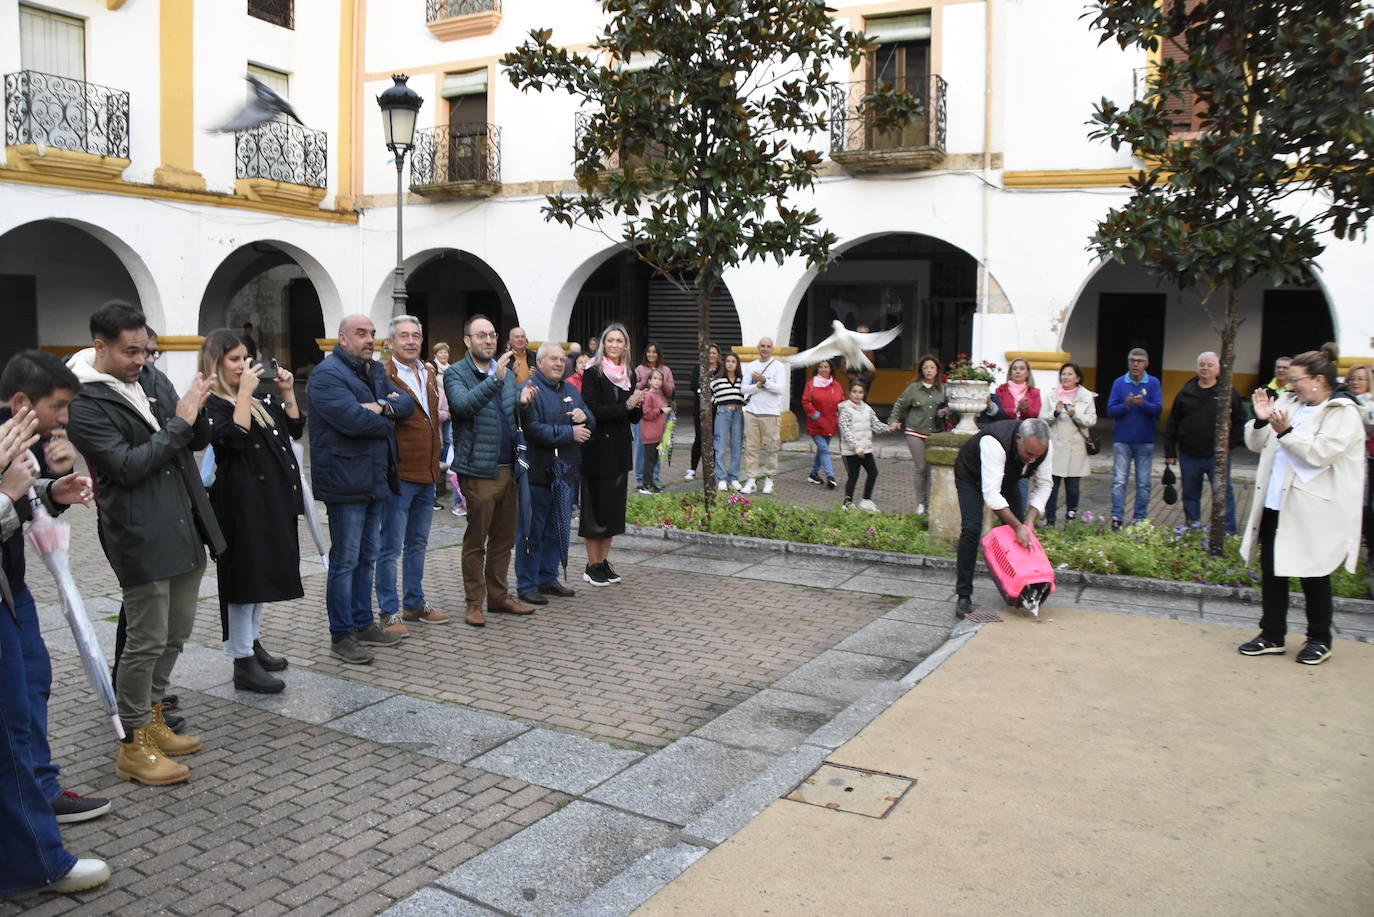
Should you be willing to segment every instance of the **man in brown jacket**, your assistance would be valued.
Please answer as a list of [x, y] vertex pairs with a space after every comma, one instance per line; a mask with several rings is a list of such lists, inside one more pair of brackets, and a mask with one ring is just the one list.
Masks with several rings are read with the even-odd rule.
[[[422, 585], [428, 538], [433, 516], [436, 482], [440, 480], [441, 430], [436, 369], [419, 358], [424, 338], [420, 321], [412, 315], [399, 315], [390, 320], [391, 357], [383, 363], [389, 383], [414, 401], [416, 409], [396, 427], [400, 491], [383, 511], [380, 549], [375, 572], [375, 587], [384, 631], [404, 637], [409, 635], [404, 622], [443, 624], [449, 622], [449, 616], [427, 605]], [[402, 558], [402, 597], [397, 594], [396, 560]]]

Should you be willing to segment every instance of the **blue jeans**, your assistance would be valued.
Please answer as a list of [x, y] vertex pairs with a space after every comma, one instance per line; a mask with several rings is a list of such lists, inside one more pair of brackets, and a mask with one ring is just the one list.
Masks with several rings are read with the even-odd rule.
[[398, 610], [396, 563], [398, 556], [402, 559], [403, 608], [409, 610], [421, 609], [425, 604], [423, 581], [428, 538], [432, 524], [435, 486], [432, 482], [414, 483], [401, 480], [399, 484], [400, 493], [387, 502], [381, 523], [380, 551], [376, 566], [376, 591], [379, 613], [384, 616], [394, 615]]
[[1124, 512], [1127, 479], [1134, 463], [1136, 482], [1134, 510], [1134, 520], [1144, 520], [1147, 516], [1150, 496], [1153, 452], [1153, 441], [1137, 443], [1115, 442], [1113, 446], [1112, 519], [1125, 521]]
[[[529, 489], [530, 501], [530, 526], [527, 532], [517, 516], [515, 568], [518, 594], [533, 594], [540, 588], [558, 584], [562, 549], [554, 523], [551, 487], [532, 484]], [[565, 520], [565, 528], [570, 526], [570, 520]]]
[[390, 501], [378, 500], [365, 503], [345, 504], [326, 504], [331, 540], [326, 588], [326, 602], [331, 638], [335, 641], [373, 625], [374, 619], [371, 604], [374, 571], [378, 554], [382, 516]]
[[[1211, 487], [1214, 501], [1215, 500], [1214, 457], [1196, 458], [1179, 452], [1178, 459], [1181, 475], [1181, 496], [1186, 522], [1190, 524], [1201, 521], [1200, 506], [1204, 475]], [[1236, 527], [1234, 490], [1230, 480], [1230, 462], [1228, 454], [1228, 474], [1225, 513], [1225, 530], [1227, 534], [1235, 534]]]
[[811, 438], [815, 446], [815, 451], [812, 468], [812, 474], [822, 472], [827, 478], [834, 477], [832, 461], [829, 446], [830, 440], [828, 436], [813, 434]]
[[[29, 636], [20, 632], [36, 628], [36, 618], [32, 626], [18, 627], [8, 608], [0, 607], [0, 658], [6, 661], [0, 665], [0, 789], [0, 864], [0, 895], [10, 895], [47, 885], [69, 872], [77, 859], [65, 850], [51, 805], [52, 797], [40, 786], [28, 736], [33, 726], [32, 708], [34, 692], [27, 666], [14, 662], [26, 656], [25, 643]], [[16, 605], [24, 604], [16, 594]]]
[[716, 411], [714, 426], [714, 445], [716, 477], [718, 481], [737, 482], [739, 478], [740, 459], [744, 429], [743, 410], [739, 407], [718, 407]]
[[[48, 738], [48, 708], [52, 679], [51, 659], [42, 636], [35, 603], [31, 593], [25, 585], [14, 593], [16, 616], [19, 622], [19, 637], [28, 692], [29, 715], [26, 728], [19, 728], [13, 723], [16, 744], [25, 746], [39, 786], [44, 796], [50, 800], [56, 799], [62, 792], [58, 779], [59, 767], [52, 762]], [[1, 609], [0, 614], [8, 614]]]
[[1065, 491], [1067, 504], [1066, 508], [1069, 513], [1076, 513], [1080, 498], [1080, 487], [1081, 477], [1069, 477], [1053, 476], [1052, 490], [1047, 502], [1045, 517], [1050, 524], [1054, 524], [1056, 520], [1059, 493], [1062, 484]]
[[640, 423], [631, 423], [632, 437], [632, 469], [635, 473], [635, 481], [637, 485], [643, 483], [640, 472], [642, 463], [640, 432]]

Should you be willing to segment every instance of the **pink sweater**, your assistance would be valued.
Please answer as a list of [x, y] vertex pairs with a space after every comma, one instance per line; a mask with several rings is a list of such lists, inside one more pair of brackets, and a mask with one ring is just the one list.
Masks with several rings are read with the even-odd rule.
[[666, 402], [662, 395], [651, 390], [646, 390], [644, 396], [642, 404], [642, 419], [640, 423], [640, 437], [641, 443], [653, 445], [662, 441], [667, 418]]

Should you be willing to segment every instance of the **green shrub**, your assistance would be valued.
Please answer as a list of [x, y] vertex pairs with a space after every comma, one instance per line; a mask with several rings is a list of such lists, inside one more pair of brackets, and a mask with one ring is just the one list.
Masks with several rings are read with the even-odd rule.
[[[927, 541], [926, 516], [888, 513], [873, 514], [851, 509], [803, 507], [766, 498], [758, 499], [735, 493], [717, 500], [708, 529], [701, 496], [693, 494], [630, 495], [626, 519], [633, 524], [934, 556], [950, 555]], [[1056, 569], [1105, 574], [1117, 574], [1225, 586], [1259, 588], [1258, 566], [1246, 568], [1239, 556], [1240, 537], [1231, 535], [1219, 556], [1207, 552], [1207, 531], [1201, 525], [1164, 528], [1145, 521], [1112, 533], [1107, 522], [1086, 511], [1079, 519], [1058, 528], [1040, 528], [1036, 532]], [[1370, 598], [1362, 567], [1353, 575], [1341, 568], [1332, 575], [1333, 593], [1339, 597]], [[1297, 579], [1289, 587], [1300, 591]]]

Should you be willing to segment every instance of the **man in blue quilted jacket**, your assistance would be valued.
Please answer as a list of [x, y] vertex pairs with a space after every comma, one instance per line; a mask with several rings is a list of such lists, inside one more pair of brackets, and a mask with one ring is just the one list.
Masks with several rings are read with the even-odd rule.
[[326, 504], [331, 540], [326, 592], [332, 654], [347, 664], [366, 665], [375, 659], [366, 645], [391, 646], [403, 639], [382, 629], [372, 611], [373, 576], [379, 548], [382, 515], [392, 496], [399, 492], [395, 423], [410, 416], [416, 405], [388, 381], [382, 364], [373, 360], [375, 326], [365, 315], [349, 315], [340, 324], [336, 349], [311, 372], [307, 389], [310, 403], [309, 430], [314, 496]]
[[465, 623], [476, 628], [485, 626], [485, 610], [520, 615], [532, 614], [534, 608], [510, 593], [507, 574], [515, 543], [519, 497], [515, 466], [520, 435], [516, 414], [517, 402], [529, 402], [534, 392], [518, 393], [512, 351], [496, 356], [498, 335], [491, 320], [479, 314], [469, 319], [464, 328], [465, 358], [450, 365], [443, 379], [453, 425], [453, 462], [467, 505], [467, 523], [463, 538], [462, 567], [465, 596]]

